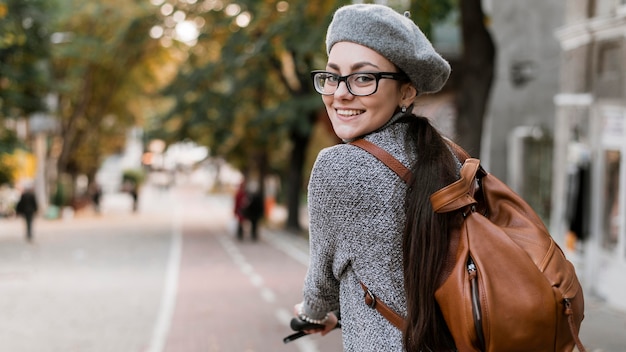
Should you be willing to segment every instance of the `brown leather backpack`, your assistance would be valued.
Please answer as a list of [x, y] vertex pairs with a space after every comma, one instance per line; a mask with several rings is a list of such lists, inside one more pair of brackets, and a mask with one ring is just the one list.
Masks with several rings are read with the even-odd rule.
[[[575, 345], [582, 352], [586, 350], [577, 336], [583, 318], [584, 304], [583, 291], [572, 265], [550, 235], [540, 218], [524, 200], [501, 181], [483, 169], [478, 159], [466, 158], [467, 154], [454, 143], [450, 143], [463, 163], [459, 180], [434, 193], [430, 199], [435, 213], [463, 211], [464, 219], [461, 228], [453, 233], [447, 264], [443, 271], [442, 283], [436, 291], [435, 296], [454, 339], [458, 351], [572, 351]], [[409, 170], [384, 150], [368, 141], [360, 140], [351, 143], [375, 155], [406, 181]], [[400, 329], [403, 320], [363, 285], [366, 303], [380, 312]]]

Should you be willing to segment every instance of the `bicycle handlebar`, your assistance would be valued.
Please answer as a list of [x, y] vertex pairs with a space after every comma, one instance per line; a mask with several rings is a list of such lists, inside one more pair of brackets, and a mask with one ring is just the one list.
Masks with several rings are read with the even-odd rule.
[[315, 324], [304, 321], [298, 318], [293, 318], [290, 323], [290, 326], [292, 330], [297, 331], [309, 330], [318, 329], [322, 329], [326, 326], [319, 324]]
[[[290, 323], [290, 326], [292, 330], [296, 331], [296, 333], [290, 335], [284, 338], [283, 341], [285, 344], [292, 341], [304, 336], [308, 334], [304, 331], [307, 330], [323, 329], [326, 326], [319, 324], [315, 324], [304, 321], [296, 317], [293, 317]], [[340, 316], [339, 311], [334, 311], [335, 315], [337, 316], [338, 320], [337, 324], [334, 329], [341, 328]]]

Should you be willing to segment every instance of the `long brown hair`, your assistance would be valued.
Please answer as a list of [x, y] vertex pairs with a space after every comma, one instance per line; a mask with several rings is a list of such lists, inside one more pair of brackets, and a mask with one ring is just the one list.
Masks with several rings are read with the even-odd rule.
[[407, 301], [407, 316], [404, 334], [404, 344], [407, 351], [449, 351], [454, 349], [454, 344], [434, 296], [442, 269], [448, 252], [449, 231], [455, 224], [452, 215], [434, 214], [429, 195], [457, 179], [457, 164], [443, 137], [431, 124], [427, 118], [410, 114], [402, 119], [410, 124], [406, 142], [408, 147], [415, 148], [417, 155], [416, 162], [411, 167], [414, 177], [406, 193], [405, 206], [407, 219], [403, 240], [403, 259], [405, 286]]

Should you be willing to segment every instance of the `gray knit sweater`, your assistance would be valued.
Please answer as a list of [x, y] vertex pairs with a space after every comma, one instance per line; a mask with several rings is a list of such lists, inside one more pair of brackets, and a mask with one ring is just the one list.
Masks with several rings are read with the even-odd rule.
[[[372, 352], [403, 351], [401, 332], [375, 310], [368, 307], [363, 301], [363, 290], [358, 282], [363, 281], [374, 294], [397, 312], [406, 316], [406, 301], [404, 291], [402, 261], [402, 233], [405, 221], [404, 208], [405, 184], [395, 173], [368, 152], [347, 143], [325, 149], [320, 152], [314, 165], [308, 188], [308, 199], [310, 222], [310, 264], [304, 286], [304, 310], [312, 318], [321, 318], [329, 311], [341, 309], [344, 351]], [[393, 123], [394, 117], [389, 123], [379, 130], [364, 137], [386, 150], [408, 167], [415, 156], [404, 148], [404, 137], [407, 132], [407, 123]]]

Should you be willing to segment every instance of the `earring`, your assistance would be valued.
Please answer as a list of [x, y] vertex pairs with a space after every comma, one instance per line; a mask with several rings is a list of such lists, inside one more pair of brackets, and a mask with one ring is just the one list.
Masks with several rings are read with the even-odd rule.
[[401, 108], [401, 112], [404, 113], [408, 112], [407, 111], [407, 107], [403, 105]]

